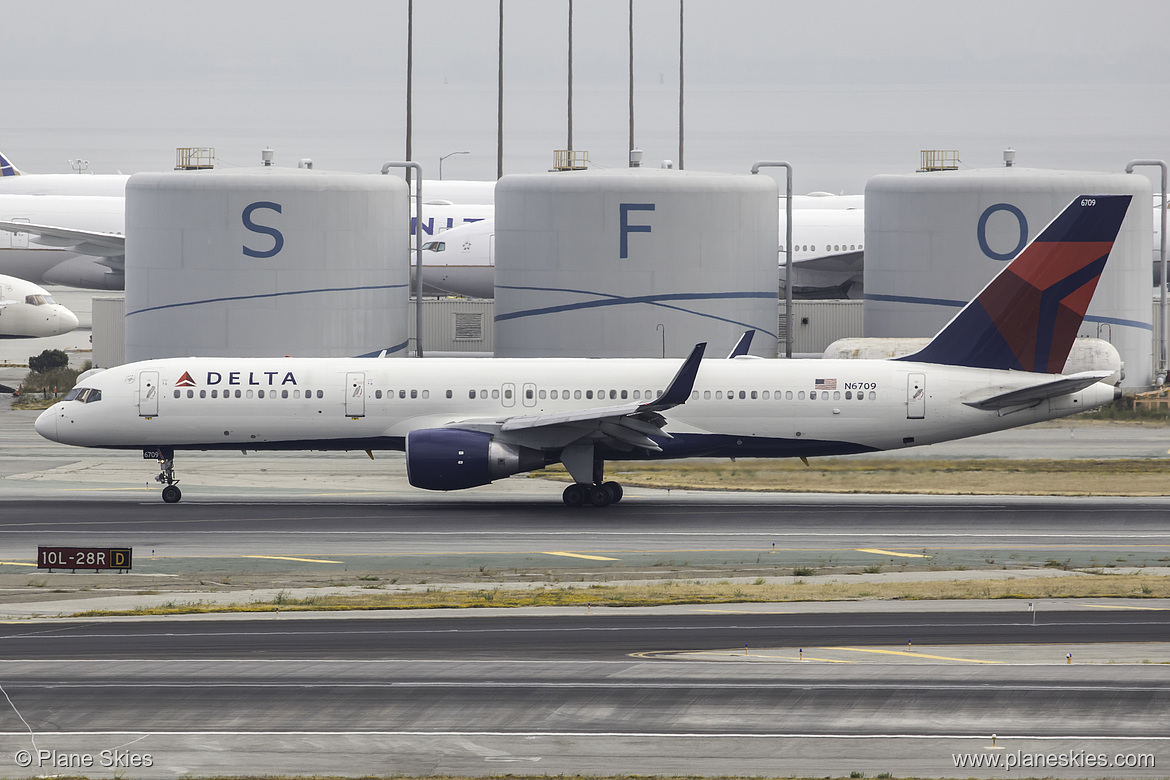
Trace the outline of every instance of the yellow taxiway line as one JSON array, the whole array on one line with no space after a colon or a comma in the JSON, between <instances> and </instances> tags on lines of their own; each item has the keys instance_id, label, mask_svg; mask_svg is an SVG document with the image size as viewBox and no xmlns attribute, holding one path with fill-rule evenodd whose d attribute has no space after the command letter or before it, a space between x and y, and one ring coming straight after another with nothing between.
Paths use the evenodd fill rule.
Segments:
<instances>
[{"instance_id":1,"label":"yellow taxiway line","mask_svg":"<svg viewBox=\"0 0 1170 780\"><path fill-rule=\"evenodd\" d=\"M932 655L916 652L886 650L870 648L844 647L827 647L822 649L827 650L831 650L892 655L938 660L956 661L963 662L981 664L1002 664L1003 662Z\"/></svg>"},{"instance_id":2,"label":"yellow taxiway line","mask_svg":"<svg viewBox=\"0 0 1170 780\"><path fill-rule=\"evenodd\" d=\"M277 560L300 562L324 563L331 564L341 564L345 562L341 561L302 558L296 557L273 556L263 555L244 555L243 558Z\"/></svg>"},{"instance_id":3,"label":"yellow taxiway line","mask_svg":"<svg viewBox=\"0 0 1170 780\"><path fill-rule=\"evenodd\" d=\"M882 555L886 555L898 557L919 558L927 558L931 556L920 554L902 553L873 548L853 548L858 552L868 553Z\"/></svg>"},{"instance_id":4,"label":"yellow taxiway line","mask_svg":"<svg viewBox=\"0 0 1170 780\"><path fill-rule=\"evenodd\" d=\"M541 554L575 558L590 560L605 561L615 561L621 559L615 558L567 552L546 551Z\"/></svg>"}]
</instances>

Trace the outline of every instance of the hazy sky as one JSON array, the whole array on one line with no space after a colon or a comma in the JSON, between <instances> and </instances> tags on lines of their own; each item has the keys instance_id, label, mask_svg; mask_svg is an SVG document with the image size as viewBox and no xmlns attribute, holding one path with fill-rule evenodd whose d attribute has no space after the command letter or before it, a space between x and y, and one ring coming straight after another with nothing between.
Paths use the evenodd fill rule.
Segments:
<instances>
[{"instance_id":1,"label":"hazy sky","mask_svg":"<svg viewBox=\"0 0 1170 780\"><path fill-rule=\"evenodd\" d=\"M981 2L686 0L686 167L742 171L755 159L783 157L795 162L804 189L860 190L869 174L915 168L919 148L958 148L973 167L997 163L1005 145L1019 148L1021 164L1116 169L1133 156L1170 157L1166 42L1170 5L1162 0L1121 2L985 0ZM375 171L383 160L403 157L406 0L232 0L179 3L156 0L44 1L5 4L6 44L0 48L0 81L5 91L0 147L28 171L65 172L67 158L86 157L98 172L166 169L178 145L212 145L224 164L255 164L261 146L273 146L282 165L310 155L321 168ZM440 155L464 148L473 153L445 162L446 177L491 178L495 175L497 1L493 0L415 0L415 157L431 169ZM505 172L541 170L566 143L566 0L505 0ZM627 146L627 0L577 0L574 4L574 144L601 166L623 165ZM678 0L634 0L637 141L651 162L677 157Z\"/></svg>"}]
</instances>

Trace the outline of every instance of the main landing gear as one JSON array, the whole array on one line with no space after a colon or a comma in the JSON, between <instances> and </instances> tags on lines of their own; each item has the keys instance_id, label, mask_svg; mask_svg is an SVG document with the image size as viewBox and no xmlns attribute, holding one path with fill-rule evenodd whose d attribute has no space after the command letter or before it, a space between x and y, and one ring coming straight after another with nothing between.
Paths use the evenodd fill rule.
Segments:
<instances>
[{"instance_id":1,"label":"main landing gear","mask_svg":"<svg viewBox=\"0 0 1170 780\"><path fill-rule=\"evenodd\" d=\"M180 489L176 486L179 480L175 477L172 452L160 453L159 461L160 473L154 478L157 482L165 484L161 494L164 502L170 504L179 502L182 495Z\"/></svg>"},{"instance_id":2,"label":"main landing gear","mask_svg":"<svg viewBox=\"0 0 1170 780\"><path fill-rule=\"evenodd\" d=\"M563 493L563 502L569 506L581 506L587 503L597 507L604 507L620 501L623 496L623 488L618 482L608 481L598 484L587 484L575 483L568 486Z\"/></svg>"}]
</instances>

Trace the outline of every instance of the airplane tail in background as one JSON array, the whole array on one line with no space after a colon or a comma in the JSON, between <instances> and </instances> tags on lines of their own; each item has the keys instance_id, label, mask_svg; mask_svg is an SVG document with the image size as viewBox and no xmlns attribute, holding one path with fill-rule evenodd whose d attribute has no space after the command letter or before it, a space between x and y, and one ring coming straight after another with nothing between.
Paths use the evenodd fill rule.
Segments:
<instances>
[{"instance_id":1,"label":"airplane tail in background","mask_svg":"<svg viewBox=\"0 0 1170 780\"><path fill-rule=\"evenodd\" d=\"M1018 370L1041 373L1061 373L1132 198L1130 195L1079 196L934 337L924 349L898 360L982 368Z\"/></svg>"},{"instance_id":2,"label":"airplane tail in background","mask_svg":"<svg viewBox=\"0 0 1170 780\"><path fill-rule=\"evenodd\" d=\"M0 177L23 175L22 172L13 165L1 151L0 154Z\"/></svg>"}]
</instances>

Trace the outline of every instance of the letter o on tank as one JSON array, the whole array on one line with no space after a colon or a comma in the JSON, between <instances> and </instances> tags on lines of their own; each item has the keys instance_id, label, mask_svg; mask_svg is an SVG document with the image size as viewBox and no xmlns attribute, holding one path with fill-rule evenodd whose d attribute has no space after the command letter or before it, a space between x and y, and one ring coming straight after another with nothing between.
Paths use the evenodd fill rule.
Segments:
<instances>
[{"instance_id":1,"label":"letter o on tank","mask_svg":"<svg viewBox=\"0 0 1170 780\"><path fill-rule=\"evenodd\" d=\"M1027 243L1028 233L1028 226L1026 218L1022 211L1016 206L1006 203L997 203L984 210L978 219L977 228L977 238L980 249L987 257L1004 262L1010 261L1023 250ZM989 218L998 211L1008 212L1016 218L1019 228L1019 237L1017 246L1008 253L999 253L994 251L987 242L986 229Z\"/></svg>"}]
</instances>

